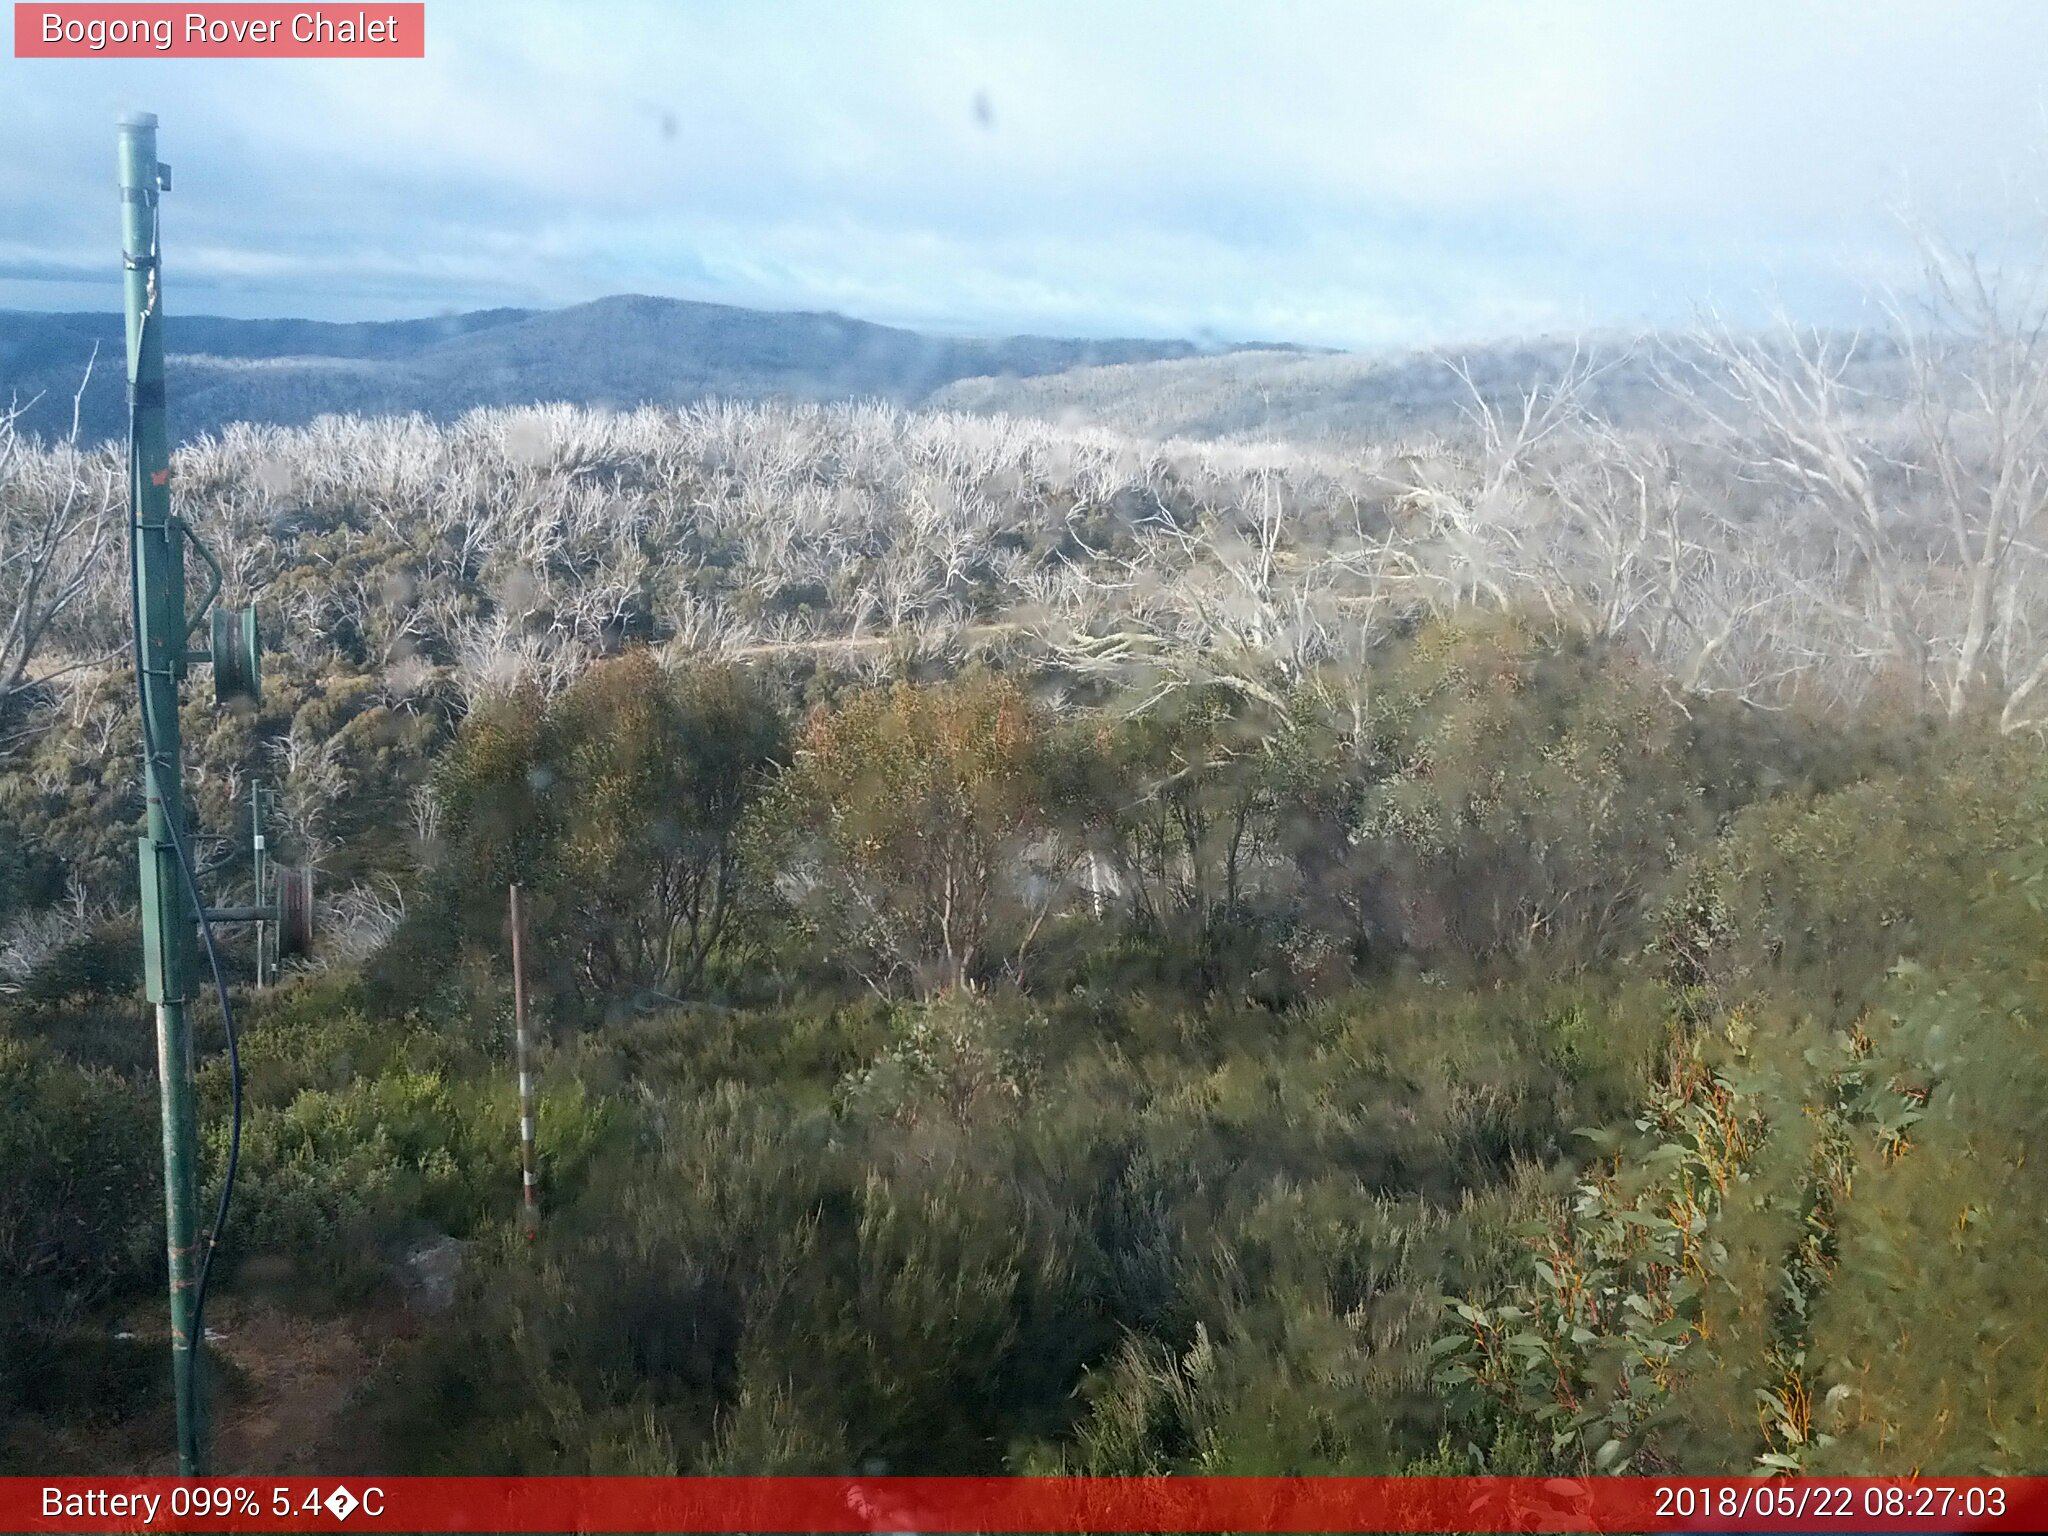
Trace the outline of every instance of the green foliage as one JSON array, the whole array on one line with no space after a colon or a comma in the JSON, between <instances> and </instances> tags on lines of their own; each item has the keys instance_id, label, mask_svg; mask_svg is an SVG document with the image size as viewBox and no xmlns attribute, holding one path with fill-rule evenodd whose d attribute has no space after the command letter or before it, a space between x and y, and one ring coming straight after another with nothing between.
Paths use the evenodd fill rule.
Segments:
<instances>
[{"instance_id":1,"label":"green foliage","mask_svg":"<svg viewBox=\"0 0 2048 1536\"><path fill-rule=\"evenodd\" d=\"M1037 1067L1029 1044L1018 1037L1043 1029L1019 1029L1014 1022L956 996L936 1003L899 1008L889 1043L876 1059L847 1075L840 1085L840 1101L859 1117L912 1121L931 1115L945 1116L965 1126L1012 1111L1023 1099Z\"/></svg>"},{"instance_id":2,"label":"green foliage","mask_svg":"<svg viewBox=\"0 0 2048 1536\"><path fill-rule=\"evenodd\" d=\"M148 1395L132 1391L124 1352L95 1342L79 1347L77 1328L96 1306L131 1295L161 1267L162 1190L154 1105L143 1088L102 1069L83 1069L6 1032L0 1024L0 1292L0 1400L19 1406L0 1416L0 1464L23 1463L39 1451L36 1420L45 1415L73 1425Z\"/></svg>"},{"instance_id":3,"label":"green foliage","mask_svg":"<svg viewBox=\"0 0 2048 1536\"><path fill-rule=\"evenodd\" d=\"M1684 1020L1670 1078L1627 1138L1599 1137L1600 1154L1573 1202L1533 1235L1522 1278L1493 1297L1455 1301L1438 1371L1477 1454L1506 1432L1540 1427L1566 1468L1715 1471L1746 1463L1770 1472L1994 1474L2030 1465L2041 1453L2037 1390L2048 1363L2028 1319L2039 1274L2032 1234L2047 1216L2030 1169L2048 1089L2039 1025L2048 996L2038 899L2048 825L2040 790L1999 750L1949 759L1950 796L1936 805L1884 780L1821 797L1802 811L1763 805L1736 822L1718 866L1775 875L1748 887L1756 905L1730 904L1705 952L1743 962L1674 996ZM1880 955L1904 956L1872 978L1855 967ZM1822 923L1835 948L1811 944Z\"/></svg>"},{"instance_id":4,"label":"green foliage","mask_svg":"<svg viewBox=\"0 0 2048 1536\"><path fill-rule=\"evenodd\" d=\"M107 1071L79 1068L21 1040L0 1033L0 1165L9 1170L0 1190L0 1269L11 1289L42 1278L55 1284L36 1293L74 1308L132 1283L146 1259L148 1230L162 1183L155 1169L154 1105L140 1088ZM9 1299L17 1304L29 1294L25 1288Z\"/></svg>"},{"instance_id":5,"label":"green foliage","mask_svg":"<svg viewBox=\"0 0 2048 1536\"><path fill-rule=\"evenodd\" d=\"M1831 1022L1848 1024L1872 1001L1899 957L1930 959L1970 954L1980 938L1976 906L1997 866L2021 845L2020 808L2034 770L2030 752L2015 743L1979 742L1962 735L1911 773L1887 772L1814 798L1785 797L1762 802L1736 817L1727 834L1700 858L1687 886L1666 910L1660 926L1668 959L1688 981L1712 984L1731 999L1766 977L1782 975L1828 1006Z\"/></svg>"},{"instance_id":6,"label":"green foliage","mask_svg":"<svg viewBox=\"0 0 2048 1536\"><path fill-rule=\"evenodd\" d=\"M1364 665L1262 700L1197 687L1054 709L995 672L864 689L823 671L668 670L630 650L549 699L536 689L481 704L440 750L445 721L341 676L293 690L283 718L386 818L438 751L424 848L391 826L342 831L352 868L404 879L405 924L361 975L343 965L240 1000L246 1108L240 1193L219 1282L232 1294L295 1277L290 1304L382 1317L395 1255L438 1232L467 1240L455 1308L408 1324L350 1410L341 1440L366 1468L454 1472L1150 1472L2006 1471L2038 1462L2037 1195L2048 802L2036 761L2012 744L1676 698L1625 651L1545 624L1492 619L1422 625ZM7 1297L44 1353L84 1351L156 1276L153 1066L125 995L134 939L115 920L43 955L0 1019L7 1161L31 1171L0 1238L35 1259ZM521 1240L502 894L524 883L541 1021L542 1238ZM225 1151L226 1072L212 1054L199 1075L209 1182ZM233 721L199 750L225 762L279 722ZM38 1424L98 1422L54 1387ZM123 1177L84 1188L103 1143Z\"/></svg>"},{"instance_id":7,"label":"green foliage","mask_svg":"<svg viewBox=\"0 0 2048 1536\"><path fill-rule=\"evenodd\" d=\"M614 995L640 984L688 993L699 986L742 898L739 836L743 820L766 779L788 758L788 732L782 713L747 676L731 668L704 669L665 679L642 650L591 673L560 700L548 721L567 758L549 789L572 805L554 870L561 893L556 903L558 933L578 950L579 974L593 992Z\"/></svg>"},{"instance_id":8,"label":"green foliage","mask_svg":"<svg viewBox=\"0 0 2048 1536\"><path fill-rule=\"evenodd\" d=\"M359 1301L386 1282L399 1247L433 1233L469 1237L514 1214L519 1198L517 1091L511 1076L509 1029L500 1021L485 1032L448 1015L378 1018L365 1011L368 990L347 977L301 979L245 1000L240 1023L244 1116L233 1223L222 1254L231 1271L294 1278L299 1301ZM572 1074L544 1070L539 1092L538 1139L543 1171L552 1188L571 1190L612 1135L619 1116ZM204 1176L209 1185L221 1176L229 1137L227 1061L216 1054L198 1074Z\"/></svg>"},{"instance_id":9,"label":"green foliage","mask_svg":"<svg viewBox=\"0 0 2048 1536\"><path fill-rule=\"evenodd\" d=\"M1166 954L1185 954L1196 959L1198 985L1220 981L1231 935L1251 925L1275 827L1277 779L1271 738L1276 727L1262 707L1218 686L1176 693L1127 720L1080 721L1069 727L1055 759L1050 796L1077 839L1106 871L1130 932Z\"/></svg>"},{"instance_id":10,"label":"green foliage","mask_svg":"<svg viewBox=\"0 0 2048 1536\"><path fill-rule=\"evenodd\" d=\"M1342 999L1280 1021L1264 1009L1214 1006L1170 1035L1143 1019L1091 1035L1080 1018L1004 994L763 1018L757 1039L811 1038L764 1067L733 1037L697 1040L728 1016L696 1010L621 1040L622 1062L586 1041L585 1077L675 1084L640 1110L639 1153L548 1218L537 1269L510 1247L475 1275L458 1330L409 1354L377 1396L375 1435L410 1467L826 1471L881 1459L900 1471L1149 1465L1237 1470L1397 1468L1436 1445L1442 1420L1426 1384L1435 1292L1497 1273L1503 1218L1494 1196L1560 1150L1570 1124L1632 1097L1641 1049L1626 1043L1621 1000L1542 985L1480 1000L1416 986L1402 1000ZM1205 1337L1218 1364L1199 1406L1146 1407L1141 1442L1114 1453L1116 1405L1167 1352L1179 1361ZM1567 1080L1542 1064L1577 1052Z\"/></svg>"},{"instance_id":11,"label":"green foliage","mask_svg":"<svg viewBox=\"0 0 2048 1536\"><path fill-rule=\"evenodd\" d=\"M526 687L487 700L471 713L437 772L436 787L442 802L442 837L447 849L458 855L460 878L492 892L514 882L540 885L548 874L545 860L557 831L550 794L555 746L547 729L545 701L537 689Z\"/></svg>"},{"instance_id":12,"label":"green foliage","mask_svg":"<svg viewBox=\"0 0 2048 1536\"><path fill-rule=\"evenodd\" d=\"M1043 722L1016 684L987 674L939 685L863 692L834 709L816 709L806 724L794 763L758 816L756 841L762 861L778 872L799 922L826 947L877 988L908 986L925 993L971 985L1021 968L1064 874L1057 861L1046 863L1040 762Z\"/></svg>"},{"instance_id":13,"label":"green foliage","mask_svg":"<svg viewBox=\"0 0 2048 1536\"><path fill-rule=\"evenodd\" d=\"M1900 975L1891 1005L1891 1028L1882 1031L1861 1075L1881 1093L1870 1112L1851 1117L1853 1163L1847 1159L1825 1254L1829 1282L1808 1304L1806 1367L1816 1450L1807 1464L1824 1473L1864 1467L1944 1473L2018 1473L2048 1454L2038 1403L2048 1352L2033 1321L2040 1278L2035 1241L2048 1212L2036 1167L2048 1097L2048 1057L2041 1044L2048 994L2038 960L2019 987L2009 975L1964 975L1946 983L1917 970Z\"/></svg>"},{"instance_id":14,"label":"green foliage","mask_svg":"<svg viewBox=\"0 0 2048 1536\"><path fill-rule=\"evenodd\" d=\"M749 808L788 753L787 724L776 704L748 676L728 667L665 675L643 648L594 669L548 706L529 691L495 701L469 718L440 774L445 847L438 851L437 900L413 937L430 947L443 937L438 921L452 908L471 938L496 946L503 923L503 892L515 880L528 888L534 932L548 935L538 956L564 989L587 1002L698 992L745 899L740 833Z\"/></svg>"},{"instance_id":15,"label":"green foliage","mask_svg":"<svg viewBox=\"0 0 2048 1536\"><path fill-rule=\"evenodd\" d=\"M1627 1147L1611 1132L1590 1133L1598 1155L1563 1209L1533 1224L1529 1278L1498 1304L1447 1303L1456 1326L1434 1346L1435 1381L1445 1391L1451 1412L1476 1428L1475 1452L1527 1425L1547 1436L1546 1461L1564 1471L1622 1473L1656 1452L1645 1445L1666 1411L1670 1377L1679 1359L1700 1337L1706 1288L1720 1278L1725 1252L1710 1232L1730 1183L1744 1176L1755 1139L1763 1133L1756 1111L1740 1102L1728 1075L1710 1070L1695 1046L1677 1050L1667 1079L1650 1098Z\"/></svg>"},{"instance_id":16,"label":"green foliage","mask_svg":"<svg viewBox=\"0 0 2048 1536\"><path fill-rule=\"evenodd\" d=\"M0 925L20 912L31 910L55 898L60 888L56 879L56 861L45 848L27 838L21 829L19 813L0 796Z\"/></svg>"},{"instance_id":17,"label":"green foliage","mask_svg":"<svg viewBox=\"0 0 2048 1536\"><path fill-rule=\"evenodd\" d=\"M492 1184L501 1191L516 1180L516 1139L508 1116L500 1114L495 1136L486 1136L479 1105L463 1103L438 1074L402 1070L359 1080L339 1091L305 1090L282 1109L260 1109L247 1117L242 1136L243 1183L238 1208L238 1245L249 1251L296 1255L324 1277L355 1265L374 1273L378 1257L373 1246L395 1218L416 1219L443 1230L467 1232L485 1207ZM224 1134L216 1121L208 1161L217 1168L224 1155Z\"/></svg>"},{"instance_id":18,"label":"green foliage","mask_svg":"<svg viewBox=\"0 0 2048 1536\"><path fill-rule=\"evenodd\" d=\"M1677 858L1712 830L1703 798L1706 779L1690 760L1686 716L1650 671L1628 653L1582 636L1507 618L1493 623L1428 622L1374 677L1364 721L1349 733L1349 759L1324 753L1339 773L1304 800L1335 812L1335 826L1312 818L1295 835L1311 879L1359 923L1366 939L1436 960L1542 953L1592 960L1610 957L1639 943L1640 921Z\"/></svg>"}]
</instances>

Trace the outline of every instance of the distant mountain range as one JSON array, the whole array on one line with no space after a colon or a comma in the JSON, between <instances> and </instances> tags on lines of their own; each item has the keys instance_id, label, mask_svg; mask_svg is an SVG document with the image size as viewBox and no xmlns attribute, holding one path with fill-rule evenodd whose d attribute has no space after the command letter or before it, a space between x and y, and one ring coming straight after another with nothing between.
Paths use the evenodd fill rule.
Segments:
<instances>
[{"instance_id":1,"label":"distant mountain range","mask_svg":"<svg viewBox=\"0 0 2048 1536\"><path fill-rule=\"evenodd\" d=\"M170 426L175 439L191 439L236 421L297 425L325 413L457 415L473 407L555 401L624 407L684 403L708 397L810 401L868 397L914 406L961 379L1036 376L1080 368L1196 357L1205 350L1185 341L942 338L827 314L770 312L642 296L618 296L556 311L497 309L435 319L348 323L169 315L166 330ZM119 315L0 312L0 400L32 401L21 421L28 430L50 438L71 430L74 397L96 342L99 355L78 410L81 435L94 440L121 435L125 423L122 325Z\"/></svg>"},{"instance_id":2,"label":"distant mountain range","mask_svg":"<svg viewBox=\"0 0 2048 1536\"><path fill-rule=\"evenodd\" d=\"M1592 368L1581 399L1588 407L1618 427L1679 432L1699 430L1701 419L1665 386L1663 374L1712 376L1719 369L1696 337L1678 332L1631 337L1610 332L1579 337L1515 337L1411 352L1351 353L1287 349L1242 349L1226 354L1085 366L1042 375L966 378L935 391L925 403L934 408L1088 423L1141 438L1260 439L1332 444L1410 440L1472 431L1475 396L1514 423L1528 390L1552 385L1576 367ZM1885 414L1911 385L1906 364L1894 338L1832 336L1827 343L1841 364L1841 383L1849 410ZM1784 338L1767 334L1765 345L1782 348Z\"/></svg>"},{"instance_id":3,"label":"distant mountain range","mask_svg":"<svg viewBox=\"0 0 2048 1536\"><path fill-rule=\"evenodd\" d=\"M1090 423L1144 438L1251 439L1274 437L1306 442L1380 441L1466 430L1476 394L1497 408L1513 410L1526 389L1556 380L1584 358L1601 369L1587 393L1588 402L1619 423L1642 424L1671 404L1655 387L1653 346L1630 347L1627 337L1584 339L1523 338L1413 352L1362 353L1246 351L1225 355L1094 365L1033 377L979 377L960 380L936 391L926 403L938 408Z\"/></svg>"}]
</instances>

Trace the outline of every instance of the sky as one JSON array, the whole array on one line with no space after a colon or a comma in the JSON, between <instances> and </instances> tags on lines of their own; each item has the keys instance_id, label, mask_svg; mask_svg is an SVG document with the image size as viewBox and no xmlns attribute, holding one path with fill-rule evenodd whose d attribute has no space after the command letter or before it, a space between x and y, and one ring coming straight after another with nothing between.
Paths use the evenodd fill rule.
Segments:
<instances>
[{"instance_id":1,"label":"sky","mask_svg":"<svg viewBox=\"0 0 2048 1536\"><path fill-rule=\"evenodd\" d=\"M945 333L1162 336L1371 349L1683 323L1704 304L1742 321L1780 311L1825 325L1853 319L1869 292L1911 281L1911 220L1992 252L2019 249L2048 195L2048 4L2016 3L1566 3L1045 0L429 0L424 60L0 60L0 309L112 309L119 303L113 121L123 110L155 110L176 183L164 209L167 300L188 313L376 320L500 306L553 307L627 291L774 309L814 309Z\"/></svg>"}]
</instances>

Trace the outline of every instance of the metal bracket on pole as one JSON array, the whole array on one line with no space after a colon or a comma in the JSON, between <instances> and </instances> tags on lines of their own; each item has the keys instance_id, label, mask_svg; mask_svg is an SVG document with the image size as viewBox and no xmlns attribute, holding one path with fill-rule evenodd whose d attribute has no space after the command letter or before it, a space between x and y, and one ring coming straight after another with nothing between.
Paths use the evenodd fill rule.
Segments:
<instances>
[{"instance_id":1,"label":"metal bracket on pole","mask_svg":"<svg viewBox=\"0 0 2048 1536\"><path fill-rule=\"evenodd\" d=\"M215 924L254 923L256 982L260 988L274 980L282 960L311 953L314 934L314 877L311 867L279 866L271 859L266 829L275 801L275 789L259 781L250 786L252 879L256 899L251 904L209 907L206 916Z\"/></svg>"}]
</instances>

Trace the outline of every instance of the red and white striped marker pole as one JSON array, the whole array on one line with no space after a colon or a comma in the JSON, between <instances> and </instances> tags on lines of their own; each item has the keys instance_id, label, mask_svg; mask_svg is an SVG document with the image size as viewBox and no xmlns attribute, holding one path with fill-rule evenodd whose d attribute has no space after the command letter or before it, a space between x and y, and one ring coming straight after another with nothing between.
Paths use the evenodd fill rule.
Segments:
<instances>
[{"instance_id":1,"label":"red and white striped marker pole","mask_svg":"<svg viewBox=\"0 0 2048 1536\"><path fill-rule=\"evenodd\" d=\"M523 922L520 885L510 885L510 915L514 1000L515 1044L519 1094L523 1217L527 1241L535 1241L538 1229L538 1186L535 1139L535 1116L523 946Z\"/></svg>"}]
</instances>

